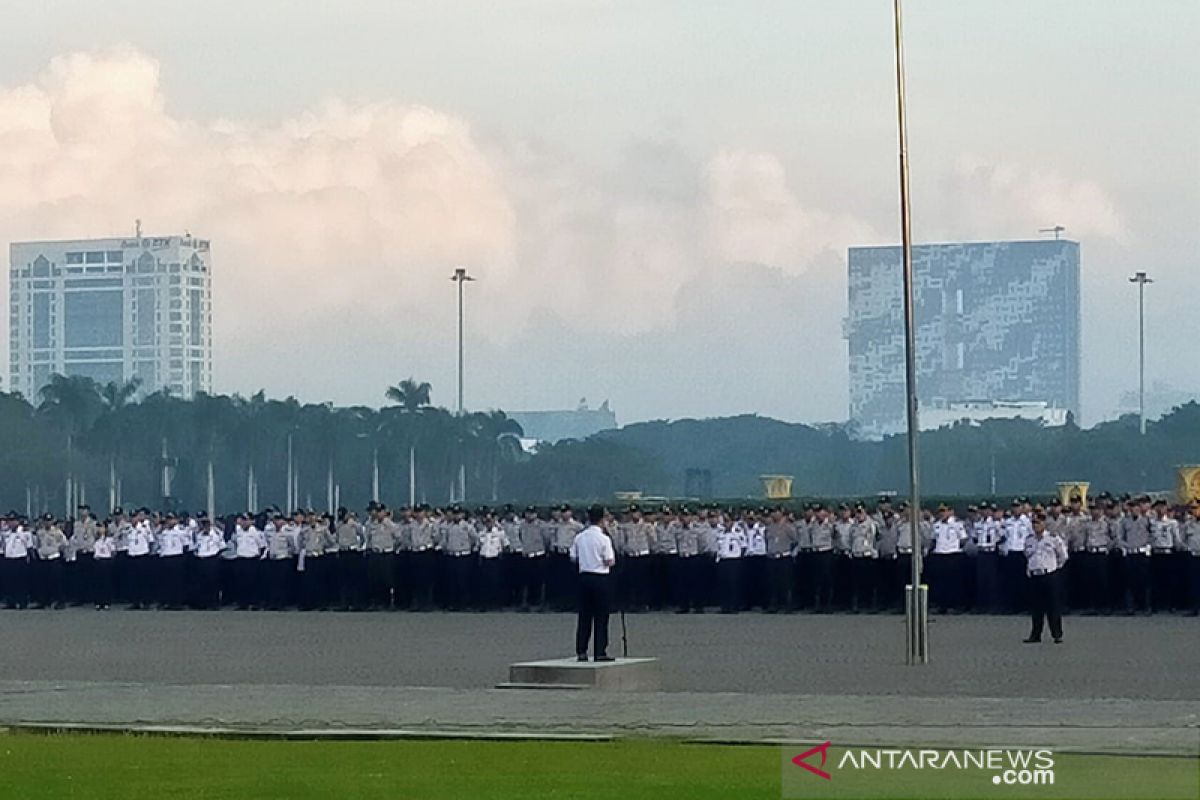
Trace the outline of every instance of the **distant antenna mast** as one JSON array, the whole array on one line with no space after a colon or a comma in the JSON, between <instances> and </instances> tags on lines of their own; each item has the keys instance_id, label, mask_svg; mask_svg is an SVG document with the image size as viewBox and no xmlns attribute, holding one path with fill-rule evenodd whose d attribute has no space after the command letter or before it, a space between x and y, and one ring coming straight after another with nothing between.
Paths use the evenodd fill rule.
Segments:
<instances>
[{"instance_id":1,"label":"distant antenna mast","mask_svg":"<svg viewBox=\"0 0 1200 800\"><path fill-rule=\"evenodd\" d=\"M135 219L135 234L137 239L140 243L142 236L142 222L140 218Z\"/></svg>"},{"instance_id":2,"label":"distant antenna mast","mask_svg":"<svg viewBox=\"0 0 1200 800\"><path fill-rule=\"evenodd\" d=\"M1045 234L1048 233L1053 233L1056 241L1060 239L1061 234L1066 230L1064 226L1056 225L1054 227L1039 229L1039 233Z\"/></svg>"}]
</instances>

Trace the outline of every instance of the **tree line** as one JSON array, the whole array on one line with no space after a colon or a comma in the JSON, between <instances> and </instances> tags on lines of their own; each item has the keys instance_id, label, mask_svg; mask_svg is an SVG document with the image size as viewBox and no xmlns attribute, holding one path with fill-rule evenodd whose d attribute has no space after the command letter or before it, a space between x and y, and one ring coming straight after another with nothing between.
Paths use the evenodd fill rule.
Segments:
<instances>
[{"instance_id":1,"label":"tree line","mask_svg":"<svg viewBox=\"0 0 1200 800\"><path fill-rule=\"evenodd\" d=\"M33 404L17 394L0 394L0 508L61 514L83 501L105 514L111 504L227 511L271 506L362 507L375 498L392 505L467 503L473 504L613 501L616 492L639 491L649 496L684 497L701 492L686 476L704 474L703 493L716 498L762 497L761 474L794 475L794 494L803 497L853 497L908 490L905 437L858 441L849 425L810 426L755 416L636 423L587 438L522 449L520 426L500 410L456 414L430 402L431 385L409 378L386 389L383 408L300 403L296 398L203 394L185 400L162 390L140 396L137 383L100 385L83 376L54 376ZM1026 420L994 420L922 433L920 445L923 492L931 497L1051 494L1058 480L1087 480L1095 491L1127 492L1171 489L1177 465L1200 462L1200 405L1191 402L1150 423L1144 437L1132 415L1084 429L1072 422L1054 429Z\"/></svg>"}]
</instances>

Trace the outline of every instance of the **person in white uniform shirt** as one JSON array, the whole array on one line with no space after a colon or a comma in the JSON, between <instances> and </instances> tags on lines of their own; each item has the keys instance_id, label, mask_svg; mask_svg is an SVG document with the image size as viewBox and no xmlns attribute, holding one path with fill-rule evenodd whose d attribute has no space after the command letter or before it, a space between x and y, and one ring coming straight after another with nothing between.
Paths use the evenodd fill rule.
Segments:
<instances>
[{"instance_id":1,"label":"person in white uniform shirt","mask_svg":"<svg viewBox=\"0 0 1200 800\"><path fill-rule=\"evenodd\" d=\"M510 550L512 545L504 528L491 512L484 510L482 524L475 534L474 549L478 551L479 563L479 586L478 605L483 611L492 608L501 608L504 604L503 589L505 582L503 554Z\"/></svg>"},{"instance_id":2,"label":"person in white uniform shirt","mask_svg":"<svg viewBox=\"0 0 1200 800\"><path fill-rule=\"evenodd\" d=\"M131 527L126 531L125 542L126 548L128 587L127 593L133 609L145 609L150 607L150 585L154 575L151 551L155 541L154 532L146 509L141 509L137 513Z\"/></svg>"},{"instance_id":3,"label":"person in white uniform shirt","mask_svg":"<svg viewBox=\"0 0 1200 800\"><path fill-rule=\"evenodd\" d=\"M185 578L186 552L191 549L192 541L191 531L184 522L172 512L168 512L158 538L158 555L159 609L178 610L183 606L186 585Z\"/></svg>"},{"instance_id":4,"label":"person in white uniform shirt","mask_svg":"<svg viewBox=\"0 0 1200 800\"><path fill-rule=\"evenodd\" d=\"M940 518L933 525L933 544L928 566L931 601L942 612L958 613L962 607L964 572L963 568L964 560L963 547L968 538L965 527L949 506L941 505L938 510Z\"/></svg>"},{"instance_id":5,"label":"person in white uniform shirt","mask_svg":"<svg viewBox=\"0 0 1200 800\"><path fill-rule=\"evenodd\" d=\"M196 520L197 528L195 532L191 576L190 602L195 609L215 609L220 606L219 575L221 557L226 547L224 533L220 526L220 520L210 521L205 513L201 511Z\"/></svg>"},{"instance_id":6,"label":"person in white uniform shirt","mask_svg":"<svg viewBox=\"0 0 1200 800\"><path fill-rule=\"evenodd\" d=\"M28 608L29 592L30 553L35 547L34 537L26 525L24 518L14 517L9 522L3 537L3 545L4 567L3 582L6 592L7 608Z\"/></svg>"},{"instance_id":7,"label":"person in white uniform shirt","mask_svg":"<svg viewBox=\"0 0 1200 800\"><path fill-rule=\"evenodd\" d=\"M611 539L604 531L603 524L607 515L603 506L592 506L588 511L588 526L575 535L569 549L569 558L577 566L579 583L578 614L576 633L576 653L578 661L587 661L589 642L593 644L593 659L600 663L614 660L607 654L609 613L611 602L611 570L615 563L615 554Z\"/></svg>"},{"instance_id":8,"label":"person in white uniform shirt","mask_svg":"<svg viewBox=\"0 0 1200 800\"><path fill-rule=\"evenodd\" d=\"M244 611L257 603L257 580L260 559L264 554L266 547L266 538L253 524L249 515L243 513L238 516L237 525L233 534L233 542L236 554L235 569L235 580L238 608Z\"/></svg>"},{"instance_id":9,"label":"person in white uniform shirt","mask_svg":"<svg viewBox=\"0 0 1200 800\"><path fill-rule=\"evenodd\" d=\"M93 601L97 610L108 610L113 599L115 558L117 541L114 530L106 526L98 526L93 540L91 585Z\"/></svg>"},{"instance_id":10,"label":"person in white uniform shirt","mask_svg":"<svg viewBox=\"0 0 1200 800\"><path fill-rule=\"evenodd\" d=\"M747 535L744 523L740 520L731 523L727 526L718 522L716 528L716 567L719 602L721 613L737 613L741 602L742 558L747 545Z\"/></svg>"},{"instance_id":11,"label":"person in white uniform shirt","mask_svg":"<svg viewBox=\"0 0 1200 800\"><path fill-rule=\"evenodd\" d=\"M1040 643L1044 623L1048 617L1050 631L1055 644L1061 644L1063 636L1061 612L1062 604L1061 570L1068 560L1067 544L1058 535L1047 531L1045 517L1036 513L1032 520L1033 533L1028 536L1025 547L1026 571L1029 582L1032 625L1030 634L1025 643Z\"/></svg>"}]
</instances>

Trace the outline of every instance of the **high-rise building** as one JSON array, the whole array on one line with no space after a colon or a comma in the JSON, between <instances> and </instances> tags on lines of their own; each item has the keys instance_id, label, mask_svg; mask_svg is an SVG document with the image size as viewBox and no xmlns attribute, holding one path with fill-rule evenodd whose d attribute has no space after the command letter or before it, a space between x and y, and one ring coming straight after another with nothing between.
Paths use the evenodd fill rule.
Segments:
<instances>
[{"instance_id":1,"label":"high-rise building","mask_svg":"<svg viewBox=\"0 0 1200 800\"><path fill-rule=\"evenodd\" d=\"M10 388L34 402L52 374L87 376L102 384L139 379L143 393L165 388L183 398L212 388L212 318L210 241L188 235L153 237L139 235L133 237L81 240L13 243L10 248Z\"/></svg>"},{"instance_id":2,"label":"high-rise building","mask_svg":"<svg viewBox=\"0 0 1200 800\"><path fill-rule=\"evenodd\" d=\"M1079 415L1080 336L1079 243L1066 240L921 245L913 249L918 408L948 408L957 404L994 401L1040 403ZM844 331L849 343L850 417L864 437L878 437L905 429L905 381L902 249L896 246L850 248L848 259L848 314Z\"/></svg>"}]
</instances>

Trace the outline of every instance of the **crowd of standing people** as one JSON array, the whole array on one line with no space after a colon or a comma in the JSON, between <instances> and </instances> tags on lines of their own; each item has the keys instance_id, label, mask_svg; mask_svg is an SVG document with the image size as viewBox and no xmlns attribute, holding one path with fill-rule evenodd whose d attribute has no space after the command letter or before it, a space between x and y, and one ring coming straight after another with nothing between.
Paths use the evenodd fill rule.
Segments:
<instances>
[{"instance_id":1,"label":"crowd of standing people","mask_svg":"<svg viewBox=\"0 0 1200 800\"><path fill-rule=\"evenodd\" d=\"M351 510L242 513L211 519L204 514L114 510L103 520L81 506L74 519L60 520L48 515L32 520L11 512L0 523L0 592L10 609L87 603L104 610L118 603L134 608L246 608L330 610L572 610L578 596L569 547L583 526L570 506L546 508L390 508L372 502L361 519ZM914 548L907 506L882 497L877 503L848 505L625 507L602 523L615 548L615 606L626 610L813 612L899 612L902 608ZM1036 505L1021 497L1008 504L982 503L957 511L945 505L919 512L919 539L933 612L1022 613L1048 598L1077 613L1196 613L1200 606L1200 503L1174 508L1162 499L1100 496L1085 509L1081 501ZM1063 546L1045 548L1049 561L1034 553L1044 535Z\"/></svg>"}]
</instances>

